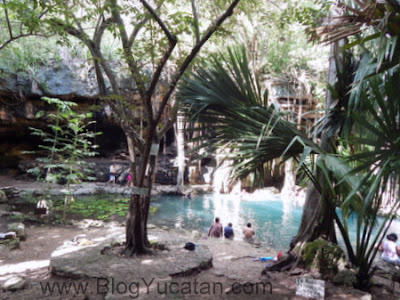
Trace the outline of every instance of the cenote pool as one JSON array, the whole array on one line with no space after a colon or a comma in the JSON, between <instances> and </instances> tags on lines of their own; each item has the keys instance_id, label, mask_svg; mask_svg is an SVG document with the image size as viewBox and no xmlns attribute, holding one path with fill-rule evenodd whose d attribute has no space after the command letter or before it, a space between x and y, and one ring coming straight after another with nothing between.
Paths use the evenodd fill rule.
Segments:
<instances>
[{"instance_id":1,"label":"cenote pool","mask_svg":"<svg viewBox=\"0 0 400 300\"><path fill-rule=\"evenodd\" d=\"M256 232L256 236L261 243L277 250L287 250L292 237L296 235L301 218L302 212L302 207L297 206L286 203L280 199L279 195L269 195L264 199L259 199L255 201L241 201L238 196L222 194L206 194L204 195L192 196L191 200L177 196L159 196L150 204L158 208L155 213L150 216L149 222L161 226L165 225L171 227L180 228L190 230L197 230L206 237L210 225L217 216L221 219L221 223L225 226L231 221L237 238L242 239L242 228L250 221ZM400 235L400 222L396 221L392 223L389 232L395 232ZM349 230L353 232L352 239L355 242L355 220L349 220ZM337 235L340 240L340 234L337 230Z\"/></svg>"},{"instance_id":2,"label":"cenote pool","mask_svg":"<svg viewBox=\"0 0 400 300\"><path fill-rule=\"evenodd\" d=\"M206 236L210 225L217 215L225 227L231 221L237 238L242 238L242 229L249 221L256 232L256 236L262 243L277 249L287 249L292 236L296 234L301 217L302 212L302 208L294 206L286 207L278 196L268 196L272 198L264 201L241 201L238 197L224 194L206 194L204 195L194 196L190 199L176 196L161 196L151 203L151 205L159 208L150 218L149 222L160 226L164 225L172 227L194 230L198 231Z\"/></svg>"},{"instance_id":3,"label":"cenote pool","mask_svg":"<svg viewBox=\"0 0 400 300\"><path fill-rule=\"evenodd\" d=\"M302 207L281 200L279 195L269 193L255 196L251 195L251 200L247 201L241 200L238 195L216 194L203 194L194 196L190 199L180 196L173 196L163 195L152 198L148 223L175 228L180 228L191 231L196 230L206 237L210 225L217 216L221 219L221 223L225 226L231 221L237 239L242 239L242 229L249 221L255 230L257 239L264 245L280 251L286 251L293 236L297 234L302 214ZM81 197L71 204L67 212L67 219L75 219L90 218L104 220L118 220L123 222L127 212L129 199L125 196L108 194ZM60 223L63 209L63 197L59 197L58 201L53 198L55 204L53 210ZM32 211L38 200L34 197L24 203L25 207L20 210ZM349 226L352 242L355 243L356 232L355 219L349 219ZM389 232L394 232L400 235L400 221L394 221L391 226ZM340 244L341 233L337 229L337 235Z\"/></svg>"}]
</instances>

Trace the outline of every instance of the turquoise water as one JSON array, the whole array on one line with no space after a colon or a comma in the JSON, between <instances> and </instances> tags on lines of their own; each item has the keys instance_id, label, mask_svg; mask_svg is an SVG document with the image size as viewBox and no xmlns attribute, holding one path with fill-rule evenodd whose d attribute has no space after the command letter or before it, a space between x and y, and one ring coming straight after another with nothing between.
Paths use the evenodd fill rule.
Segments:
<instances>
[{"instance_id":1,"label":"turquoise water","mask_svg":"<svg viewBox=\"0 0 400 300\"><path fill-rule=\"evenodd\" d=\"M206 194L191 197L193 199L188 199L178 196L160 196L150 204L159 208L156 213L150 216L149 222L161 226L165 225L171 227L193 230L199 231L202 235L206 236L210 225L216 217L220 218L222 224L225 226L230 222L232 223L236 239L242 239L242 229L249 221L255 230L257 239L263 244L279 251L287 251L291 238L297 234L298 227L300 223L302 212L302 207L293 205L286 203L280 199L279 195L268 195L264 199L256 201L242 201L236 196L217 194ZM349 221L349 228L351 232L351 239L355 244L355 218ZM394 232L400 235L400 222L396 221L391 226L389 232ZM340 243L340 234L337 230L337 235Z\"/></svg>"},{"instance_id":2,"label":"turquoise water","mask_svg":"<svg viewBox=\"0 0 400 300\"><path fill-rule=\"evenodd\" d=\"M219 217L225 227L229 222L233 224L233 227L236 238L242 238L242 229L249 221L256 232L256 237L264 244L278 250L284 250L288 248L291 238L296 235L302 212L302 208L294 206L286 207L278 196L262 201L242 201L236 196L215 194L207 195L193 196L192 199L187 199L177 196L160 196L156 201L152 201L151 205L159 208L155 214L151 216L149 222L160 226L164 225L179 228L195 230L206 236L209 228L215 217Z\"/></svg>"}]
</instances>

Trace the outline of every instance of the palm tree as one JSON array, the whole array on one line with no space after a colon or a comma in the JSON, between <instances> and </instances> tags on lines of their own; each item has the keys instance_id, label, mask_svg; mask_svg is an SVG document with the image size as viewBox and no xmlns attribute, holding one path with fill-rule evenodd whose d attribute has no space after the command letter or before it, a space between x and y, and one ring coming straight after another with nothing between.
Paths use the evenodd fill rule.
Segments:
<instances>
[{"instance_id":1,"label":"palm tree","mask_svg":"<svg viewBox=\"0 0 400 300\"><path fill-rule=\"evenodd\" d=\"M263 164L275 158L283 157L287 158L292 157L298 160L303 160L305 156L314 153L326 153L303 132L297 129L297 125L284 119L281 113L275 110L273 106L268 106L267 92L263 94L259 80L249 70L244 48L235 50L229 49L227 57L222 55L213 57L207 68L199 68L190 77L186 77L181 85L177 96L182 102L184 115L208 129L207 133L199 136L203 142L200 147L205 148L209 151L223 148L229 150L226 159L233 160L232 179L242 178L251 174L254 179L262 180ZM308 191L308 200L304 212L297 240L302 242L306 242L325 235L335 242L334 228L335 203L319 201L319 195L322 190L318 176L312 176L312 172L302 163L302 167L314 183L315 188Z\"/></svg>"},{"instance_id":2,"label":"palm tree","mask_svg":"<svg viewBox=\"0 0 400 300\"><path fill-rule=\"evenodd\" d=\"M180 87L177 97L182 103L181 113L192 121L204 126L193 128L202 132L198 139L202 142L199 147L205 149L209 152L213 152L217 149L230 149L225 159L235 159L231 179L235 180L253 174L255 178L262 180L262 167L264 163L281 156L286 150L285 157L290 157L303 152L303 146L300 141L292 141L296 137L301 137L308 142L306 135L297 129L295 124L285 121L280 112L268 104L267 93L263 94L259 80L252 74L248 67L248 63L244 48L229 48L227 56L217 55L211 59L211 68L199 68L189 76L183 79L183 83ZM291 148L287 146L292 143Z\"/></svg>"},{"instance_id":3,"label":"palm tree","mask_svg":"<svg viewBox=\"0 0 400 300\"><path fill-rule=\"evenodd\" d=\"M371 230L375 225L378 210L385 196L391 199L399 199L399 131L400 127L399 72L400 45L399 41L400 31L400 4L396 1L361 0L340 2L339 7L344 12L341 16L327 18L322 26L315 30L324 42L333 42L345 39L350 41L343 49L352 49L354 54L358 54L359 60L351 86L351 91L345 105L348 117L343 127L343 140L346 145L352 147L348 162L354 167L345 179L351 178L353 174L362 172L364 176L347 196L342 205L345 215L343 220L345 226L346 216L357 210L358 218L363 220L366 227L358 226L357 237L357 243L354 255L355 264L359 267L359 284L370 275L371 266L377 250L372 246L384 236L385 221L379 229L375 240L371 241ZM393 217L392 212L397 210L399 203L395 200L391 204L385 219L388 223ZM362 197L357 197L355 191L361 191Z\"/></svg>"},{"instance_id":4,"label":"palm tree","mask_svg":"<svg viewBox=\"0 0 400 300\"><path fill-rule=\"evenodd\" d=\"M353 78L349 69L350 59L342 59L344 66L338 70L336 90L332 88L333 96L336 100L336 106L330 110L319 132L325 132L325 144L323 148L316 144L293 124L283 119L279 112L275 111L261 92L260 84L255 76L249 71L246 56L243 50L228 50L228 56L218 56L213 58L208 69L200 68L183 82L179 90L178 97L184 105L184 115L208 128L206 135L199 136L203 142L202 147L212 151L218 148L230 149L226 158L234 161L232 178L240 178L250 174L262 174L261 169L266 161L282 156L296 158L313 181L313 188L308 190L308 197L303 213L303 218L296 241L304 243L321 236L329 236L333 231L333 219L338 224L344 239L350 261L358 268L358 286L362 287L371 274L371 266L377 251L373 246L382 239L387 229L387 222L393 219L393 212L399 208L399 201L395 202L375 236L373 233L379 208L382 202L382 196L390 185L390 194L399 193L394 187L399 183L399 155L391 155L390 153L399 154L400 133L399 126L400 113L397 88L398 73L388 74L366 80L361 95L364 99L363 110L355 111L348 108L352 98L345 92ZM358 224L356 246L352 245L347 228L347 216L357 212ZM318 165L319 173L315 176L303 163L304 157L313 153L319 154ZM326 145L335 148L339 146L349 151L340 153L341 159L328 153L332 151ZM339 219L334 209L340 204L343 210L343 218Z\"/></svg>"}]
</instances>

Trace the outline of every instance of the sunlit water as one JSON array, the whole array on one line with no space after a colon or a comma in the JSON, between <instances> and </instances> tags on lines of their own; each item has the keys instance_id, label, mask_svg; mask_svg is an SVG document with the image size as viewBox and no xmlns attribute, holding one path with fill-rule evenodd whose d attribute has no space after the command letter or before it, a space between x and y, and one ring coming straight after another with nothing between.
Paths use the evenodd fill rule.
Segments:
<instances>
[{"instance_id":1,"label":"sunlit water","mask_svg":"<svg viewBox=\"0 0 400 300\"><path fill-rule=\"evenodd\" d=\"M277 249L287 249L292 236L296 234L302 211L301 207L286 207L278 196L272 197L264 201L242 201L236 196L232 196L224 194L207 195L194 196L190 199L177 196L160 196L156 201L152 201L151 205L159 208L157 212L151 216L149 222L160 226L164 225L179 228L195 230L206 236L209 228L215 217L219 217L225 227L229 222L233 224L233 228L237 239L242 237L242 229L249 221L256 232L256 236L262 243Z\"/></svg>"},{"instance_id":2,"label":"sunlit water","mask_svg":"<svg viewBox=\"0 0 400 300\"><path fill-rule=\"evenodd\" d=\"M233 228L237 239L242 238L242 229L249 221L255 230L257 239L264 245L280 251L287 250L291 239L297 234L302 214L302 207L292 205L281 200L279 195L270 194L261 200L251 201L243 201L237 196L233 196L225 194L207 194L203 195L193 196L190 200L180 196L160 196L150 204L159 208L155 214L151 216L149 222L161 226L165 225L170 227L181 228L188 230L196 230L206 237L210 225L216 217L220 218L222 224L226 226L229 222L233 224ZM355 244L355 220L349 220L349 228L351 232L351 240ZM395 232L400 235L400 223L397 221L392 224L389 232ZM341 234L337 231L339 239Z\"/></svg>"}]
</instances>

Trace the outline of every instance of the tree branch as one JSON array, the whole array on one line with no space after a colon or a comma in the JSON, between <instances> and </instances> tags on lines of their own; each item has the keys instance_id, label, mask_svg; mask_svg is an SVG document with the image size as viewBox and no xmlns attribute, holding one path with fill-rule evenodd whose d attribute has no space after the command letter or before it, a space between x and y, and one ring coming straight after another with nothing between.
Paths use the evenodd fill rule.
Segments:
<instances>
[{"instance_id":1,"label":"tree branch","mask_svg":"<svg viewBox=\"0 0 400 300\"><path fill-rule=\"evenodd\" d=\"M124 48L127 47L128 47L128 35L126 31L126 29L118 9L117 1L115 0L111 0L110 2L112 3L111 8L111 12L114 19L114 20L118 26L119 31L121 36L121 40Z\"/></svg>"},{"instance_id":2,"label":"tree branch","mask_svg":"<svg viewBox=\"0 0 400 300\"><path fill-rule=\"evenodd\" d=\"M22 33L22 30L23 25L22 21L20 24L20 28L19 32L21 32L16 36L13 35L11 23L9 17L6 0L2 0L4 6L5 20L9 34L9 39L4 42L0 45L0 50L4 48L9 44L14 41L21 38L34 35L39 36L43 36L48 37L48 35L46 35L38 33L34 33L33 30L29 31L30 32ZM37 18L40 19L49 11L46 9L41 12Z\"/></svg>"},{"instance_id":3,"label":"tree branch","mask_svg":"<svg viewBox=\"0 0 400 300\"><path fill-rule=\"evenodd\" d=\"M192 11L194 20L195 39L195 46L200 40L200 35L199 24L198 17L195 0L191 0Z\"/></svg>"},{"instance_id":4,"label":"tree branch","mask_svg":"<svg viewBox=\"0 0 400 300\"><path fill-rule=\"evenodd\" d=\"M144 25L150 18L149 15L146 15L143 19L136 24L129 38L128 45L129 48L131 48L140 30ZM158 6L157 5L156 11L160 9L160 8L164 2L165 1L161 1Z\"/></svg>"},{"instance_id":5,"label":"tree branch","mask_svg":"<svg viewBox=\"0 0 400 300\"><path fill-rule=\"evenodd\" d=\"M166 35L169 41L176 40L176 38L168 29L165 24L160 18L156 12L146 1L147 0L140 0L140 1L149 12L159 25Z\"/></svg>"},{"instance_id":6,"label":"tree branch","mask_svg":"<svg viewBox=\"0 0 400 300\"><path fill-rule=\"evenodd\" d=\"M12 40L13 38L12 28L10 22L8 13L7 4L5 0L3 0L3 3L5 7L4 8L5 17L7 25L7 28L9 32L10 39Z\"/></svg>"},{"instance_id":7,"label":"tree branch","mask_svg":"<svg viewBox=\"0 0 400 300\"><path fill-rule=\"evenodd\" d=\"M163 111L178 82L192 61L196 56L204 44L227 18L233 14L234 8L238 5L241 0L235 0L222 15L219 16L210 26L199 42L193 47L190 54L186 58L176 73L172 81L169 86L169 88L163 98L161 104L154 120L156 124L160 121Z\"/></svg>"},{"instance_id":8,"label":"tree branch","mask_svg":"<svg viewBox=\"0 0 400 300\"><path fill-rule=\"evenodd\" d=\"M174 123L175 123L176 115L171 118L170 118L163 123L165 124L162 124L160 129L157 134L158 135L158 139L161 139L162 136L166 134L169 129L173 127Z\"/></svg>"},{"instance_id":9,"label":"tree branch","mask_svg":"<svg viewBox=\"0 0 400 300\"><path fill-rule=\"evenodd\" d=\"M160 120L165 107L177 84L177 83L192 61L205 43L225 20L232 15L234 9L241 0L235 0L223 14L214 21L200 41L192 49L192 50L176 73L172 82L169 86L169 88L163 98L155 118L148 126L148 131L149 133L146 138L145 144L145 148L143 156L143 163L148 161L152 140L158 137L153 135L158 133L153 131L156 130L156 127ZM168 34L169 32L158 16L159 24L170 39L170 47L165 54L159 64L157 70L159 70L158 77L165 65L164 59L168 59L170 54L168 50L170 50L173 42L173 36ZM143 184L145 172L145 168L142 168L139 181L139 187ZM154 92L154 88L151 90L150 87L147 91L147 97L151 96L150 91ZM142 4L147 3L145 0L141 0ZM153 76L152 85L154 81L154 77ZM150 103L150 100L145 102Z\"/></svg>"},{"instance_id":10,"label":"tree branch","mask_svg":"<svg viewBox=\"0 0 400 300\"><path fill-rule=\"evenodd\" d=\"M159 17L149 4L144 0L140 0L152 16L157 22L161 28L164 32L168 39L169 43L168 49L165 51L163 56L158 64L153 76L149 87L146 92L146 97L145 102L146 100L147 105L151 105L151 98L153 95L157 84L161 75L161 73L170 57L177 43L177 39L168 29L163 21Z\"/></svg>"},{"instance_id":11,"label":"tree branch","mask_svg":"<svg viewBox=\"0 0 400 300\"><path fill-rule=\"evenodd\" d=\"M9 39L1 44L0 45L0 50L4 48L13 41L17 40L17 39L33 35L34 34L28 33L24 34L22 34L15 37Z\"/></svg>"},{"instance_id":12,"label":"tree branch","mask_svg":"<svg viewBox=\"0 0 400 300\"><path fill-rule=\"evenodd\" d=\"M169 42L168 49L164 53L161 59L158 64L156 69L154 73L149 87L146 91L144 102L147 108L147 112L149 115L149 121L153 122L153 109L151 103L151 99L153 95L158 82L161 75L161 73L170 57L177 43L177 38L171 33L152 7L144 0L140 0L144 6L149 12L150 14L156 21L164 32L167 37Z\"/></svg>"}]
</instances>

